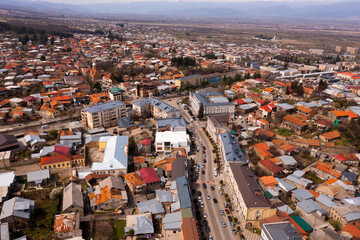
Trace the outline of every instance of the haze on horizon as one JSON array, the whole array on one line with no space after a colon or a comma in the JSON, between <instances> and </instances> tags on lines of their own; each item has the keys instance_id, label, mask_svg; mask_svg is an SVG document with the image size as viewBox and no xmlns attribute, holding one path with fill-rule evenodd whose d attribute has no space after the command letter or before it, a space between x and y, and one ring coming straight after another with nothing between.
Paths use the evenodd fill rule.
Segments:
<instances>
[{"instance_id":1,"label":"haze on horizon","mask_svg":"<svg viewBox=\"0 0 360 240\"><path fill-rule=\"evenodd\" d=\"M193 0L43 0L41 1L54 3L75 4L89 4L108 3L121 3L142 2L160 1L173 2L192 2ZM273 2L280 3L282 2L287 3L291 2L302 3L300 2L309 3L314 3L318 2L325 3L330 3L346 1L347 0L294 0L195 0L197 2Z\"/></svg>"}]
</instances>

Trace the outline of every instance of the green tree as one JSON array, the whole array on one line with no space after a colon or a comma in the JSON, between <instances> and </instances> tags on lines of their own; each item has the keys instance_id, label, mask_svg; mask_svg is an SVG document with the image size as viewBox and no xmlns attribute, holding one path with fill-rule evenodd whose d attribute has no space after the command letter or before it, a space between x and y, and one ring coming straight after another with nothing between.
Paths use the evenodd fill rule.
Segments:
<instances>
[{"instance_id":1,"label":"green tree","mask_svg":"<svg viewBox=\"0 0 360 240\"><path fill-rule=\"evenodd\" d=\"M217 59L217 58L213 52L209 53L204 56L209 59Z\"/></svg>"},{"instance_id":2,"label":"green tree","mask_svg":"<svg viewBox=\"0 0 360 240\"><path fill-rule=\"evenodd\" d=\"M328 83L325 81L321 79L319 82L318 87L318 91L321 92L325 90L326 88L327 90Z\"/></svg>"},{"instance_id":3,"label":"green tree","mask_svg":"<svg viewBox=\"0 0 360 240\"><path fill-rule=\"evenodd\" d=\"M101 84L100 82L96 81L93 85L93 89L97 92L101 92L102 89Z\"/></svg>"},{"instance_id":4,"label":"green tree","mask_svg":"<svg viewBox=\"0 0 360 240\"><path fill-rule=\"evenodd\" d=\"M111 79L113 84L117 84L118 83L123 82L123 78L121 74L113 73L112 72L110 79Z\"/></svg>"},{"instance_id":5,"label":"green tree","mask_svg":"<svg viewBox=\"0 0 360 240\"><path fill-rule=\"evenodd\" d=\"M201 121L203 119L204 115L204 108L202 103L201 102L198 112L198 117Z\"/></svg>"},{"instance_id":6,"label":"green tree","mask_svg":"<svg viewBox=\"0 0 360 240\"><path fill-rule=\"evenodd\" d=\"M288 87L286 87L286 94L289 95L290 93L290 91Z\"/></svg>"},{"instance_id":7,"label":"green tree","mask_svg":"<svg viewBox=\"0 0 360 240\"><path fill-rule=\"evenodd\" d=\"M51 130L48 132L48 136L49 140L53 140L57 139L58 135L58 131L56 129L52 129L54 130Z\"/></svg>"},{"instance_id":8,"label":"green tree","mask_svg":"<svg viewBox=\"0 0 360 240\"><path fill-rule=\"evenodd\" d=\"M129 154L133 156L136 156L138 153L138 148L135 140L134 137L131 137L129 140Z\"/></svg>"},{"instance_id":9,"label":"green tree","mask_svg":"<svg viewBox=\"0 0 360 240\"><path fill-rule=\"evenodd\" d=\"M335 228L335 231L340 231L342 228L341 223L339 221L333 220L335 221L332 220L328 222Z\"/></svg>"},{"instance_id":10,"label":"green tree","mask_svg":"<svg viewBox=\"0 0 360 240\"><path fill-rule=\"evenodd\" d=\"M288 63L286 63L285 62L284 67L285 70L288 69Z\"/></svg>"}]
</instances>

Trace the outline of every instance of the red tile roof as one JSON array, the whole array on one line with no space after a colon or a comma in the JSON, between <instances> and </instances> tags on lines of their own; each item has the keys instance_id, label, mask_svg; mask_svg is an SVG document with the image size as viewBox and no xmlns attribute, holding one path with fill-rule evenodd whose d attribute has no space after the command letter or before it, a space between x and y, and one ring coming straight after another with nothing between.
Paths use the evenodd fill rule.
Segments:
<instances>
[{"instance_id":1,"label":"red tile roof","mask_svg":"<svg viewBox=\"0 0 360 240\"><path fill-rule=\"evenodd\" d=\"M273 162L268 159L264 159L266 160L259 161L259 164L263 165L264 167L274 174L281 172L283 169L283 168L277 165Z\"/></svg>"},{"instance_id":2,"label":"red tile roof","mask_svg":"<svg viewBox=\"0 0 360 240\"><path fill-rule=\"evenodd\" d=\"M153 183L155 182L159 182L160 180L159 176L157 174L153 168L143 168L137 171L136 171L140 176L143 181L147 184Z\"/></svg>"},{"instance_id":3,"label":"red tile roof","mask_svg":"<svg viewBox=\"0 0 360 240\"><path fill-rule=\"evenodd\" d=\"M40 166L41 165L53 164L65 162L70 162L71 160L68 156L62 155L58 155L54 156L46 157L41 158Z\"/></svg>"},{"instance_id":4,"label":"red tile roof","mask_svg":"<svg viewBox=\"0 0 360 240\"><path fill-rule=\"evenodd\" d=\"M286 115L283 119L290 122L295 124L299 126L305 126L307 125L306 122L294 116L290 115Z\"/></svg>"}]
</instances>

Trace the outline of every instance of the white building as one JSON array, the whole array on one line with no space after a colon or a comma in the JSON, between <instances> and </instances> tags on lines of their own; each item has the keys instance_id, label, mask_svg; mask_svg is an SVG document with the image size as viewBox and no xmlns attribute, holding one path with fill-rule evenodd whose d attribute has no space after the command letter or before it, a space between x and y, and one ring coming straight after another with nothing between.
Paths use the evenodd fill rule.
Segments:
<instances>
[{"instance_id":1,"label":"white building","mask_svg":"<svg viewBox=\"0 0 360 240\"><path fill-rule=\"evenodd\" d=\"M189 137L187 133L183 131L179 132L166 131L164 132L157 132L156 135L155 140L155 144L156 152L165 153L171 153L172 149L175 148L183 148L186 150L186 154L190 152L190 141Z\"/></svg>"},{"instance_id":2,"label":"white building","mask_svg":"<svg viewBox=\"0 0 360 240\"><path fill-rule=\"evenodd\" d=\"M91 172L98 174L110 174L117 177L120 175L127 173L128 161L128 148L129 136L106 136L99 139L99 150L104 150L103 158L98 162L92 162Z\"/></svg>"},{"instance_id":3,"label":"white building","mask_svg":"<svg viewBox=\"0 0 360 240\"><path fill-rule=\"evenodd\" d=\"M189 100L190 98L191 105L195 111L194 114L198 114L201 104L203 105L204 111L204 116L227 114L231 115L230 116L230 118L232 118L235 111L235 106L234 104L229 102L227 98L226 98L219 92L202 92L198 93L190 93Z\"/></svg>"}]
</instances>

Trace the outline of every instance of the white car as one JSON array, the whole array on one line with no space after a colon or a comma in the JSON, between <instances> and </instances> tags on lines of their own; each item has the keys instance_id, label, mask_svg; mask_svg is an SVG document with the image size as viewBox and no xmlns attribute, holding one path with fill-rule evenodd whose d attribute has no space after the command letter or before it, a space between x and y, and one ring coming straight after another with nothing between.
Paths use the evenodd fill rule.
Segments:
<instances>
[{"instance_id":1,"label":"white car","mask_svg":"<svg viewBox=\"0 0 360 240\"><path fill-rule=\"evenodd\" d=\"M204 211L203 216L205 218L207 218L207 215Z\"/></svg>"},{"instance_id":2,"label":"white car","mask_svg":"<svg viewBox=\"0 0 360 240\"><path fill-rule=\"evenodd\" d=\"M198 196L198 200L201 201L202 199L202 197L200 196Z\"/></svg>"},{"instance_id":3,"label":"white car","mask_svg":"<svg viewBox=\"0 0 360 240\"><path fill-rule=\"evenodd\" d=\"M204 208L204 205L201 201L200 206L202 208Z\"/></svg>"},{"instance_id":4,"label":"white car","mask_svg":"<svg viewBox=\"0 0 360 240\"><path fill-rule=\"evenodd\" d=\"M210 195L207 195L207 199L210 200L211 199Z\"/></svg>"},{"instance_id":5,"label":"white car","mask_svg":"<svg viewBox=\"0 0 360 240\"><path fill-rule=\"evenodd\" d=\"M218 175L218 174L215 170L214 175L216 178Z\"/></svg>"}]
</instances>

